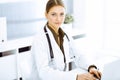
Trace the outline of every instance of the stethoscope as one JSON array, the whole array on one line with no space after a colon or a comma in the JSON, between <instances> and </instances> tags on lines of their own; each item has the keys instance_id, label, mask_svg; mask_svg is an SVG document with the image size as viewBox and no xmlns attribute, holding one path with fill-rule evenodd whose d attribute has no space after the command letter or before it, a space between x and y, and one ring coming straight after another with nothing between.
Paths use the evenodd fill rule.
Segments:
<instances>
[{"instance_id":1,"label":"stethoscope","mask_svg":"<svg viewBox=\"0 0 120 80\"><path fill-rule=\"evenodd\" d=\"M50 55L51 59L55 58L54 57L53 51L50 38L48 32L46 28L46 24L44 27L44 31L46 35L47 40L49 45ZM70 40L66 33L65 34L65 35L67 38L69 42ZM65 64L66 63L66 59L65 58L64 60ZM65 56L64 54L64 59L65 57Z\"/></svg>"},{"instance_id":2,"label":"stethoscope","mask_svg":"<svg viewBox=\"0 0 120 80\"><path fill-rule=\"evenodd\" d=\"M46 28L46 24L44 27L44 32L45 32L48 43L49 47L50 54L51 62L54 61L54 55L51 43L50 38L48 32ZM64 58L65 67L64 68L64 72L67 68L67 66L65 54L63 54ZM70 41L70 40L67 34L65 32L65 35L68 41ZM72 59L76 57L74 56L72 57L70 58ZM70 68L69 70L71 70Z\"/></svg>"}]
</instances>

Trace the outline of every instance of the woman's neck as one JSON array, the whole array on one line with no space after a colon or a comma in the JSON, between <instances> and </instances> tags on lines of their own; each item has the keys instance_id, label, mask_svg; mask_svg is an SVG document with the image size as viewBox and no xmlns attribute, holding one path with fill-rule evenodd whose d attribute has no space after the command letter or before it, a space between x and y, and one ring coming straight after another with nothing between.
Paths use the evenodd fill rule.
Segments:
<instances>
[{"instance_id":1,"label":"woman's neck","mask_svg":"<svg viewBox=\"0 0 120 80\"><path fill-rule=\"evenodd\" d=\"M48 26L52 28L57 34L59 34L58 29L59 31L59 27L51 26L53 25L48 24Z\"/></svg>"}]
</instances>

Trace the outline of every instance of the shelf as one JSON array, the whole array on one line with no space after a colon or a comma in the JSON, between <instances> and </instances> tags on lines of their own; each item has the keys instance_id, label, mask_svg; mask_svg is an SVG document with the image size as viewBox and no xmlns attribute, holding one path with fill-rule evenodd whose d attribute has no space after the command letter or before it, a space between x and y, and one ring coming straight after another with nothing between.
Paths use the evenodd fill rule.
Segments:
<instances>
[{"instance_id":1,"label":"shelf","mask_svg":"<svg viewBox=\"0 0 120 80\"><path fill-rule=\"evenodd\" d=\"M28 36L30 37L26 37L17 39L9 40L5 42L0 44L0 52L2 52L12 50L23 47L28 46L30 46L31 45L33 40L33 36Z\"/></svg>"}]
</instances>

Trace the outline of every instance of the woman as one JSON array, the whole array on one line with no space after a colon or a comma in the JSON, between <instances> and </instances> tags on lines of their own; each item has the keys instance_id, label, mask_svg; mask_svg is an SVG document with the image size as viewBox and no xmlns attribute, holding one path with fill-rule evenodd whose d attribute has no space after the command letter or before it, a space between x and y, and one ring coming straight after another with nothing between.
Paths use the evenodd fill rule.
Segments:
<instances>
[{"instance_id":1,"label":"woman","mask_svg":"<svg viewBox=\"0 0 120 80\"><path fill-rule=\"evenodd\" d=\"M72 37L71 37L63 31L61 27L60 27L64 21L65 17L65 8L63 2L60 0L49 0L46 6L46 10L45 15L48 21L47 22L45 26L43 27L38 35L36 35L36 37L32 46L32 52L36 65L36 66L40 79L45 80L96 80L97 78L100 79L101 73L98 71L96 66L94 65L87 65L87 62L82 62L86 60L84 60L83 56L76 52L75 48L74 47ZM88 70L88 72L83 73L79 70L80 71L71 70L69 69L70 65L71 62L75 62L76 66L80 68ZM81 73L83 74L80 74Z\"/></svg>"}]
</instances>

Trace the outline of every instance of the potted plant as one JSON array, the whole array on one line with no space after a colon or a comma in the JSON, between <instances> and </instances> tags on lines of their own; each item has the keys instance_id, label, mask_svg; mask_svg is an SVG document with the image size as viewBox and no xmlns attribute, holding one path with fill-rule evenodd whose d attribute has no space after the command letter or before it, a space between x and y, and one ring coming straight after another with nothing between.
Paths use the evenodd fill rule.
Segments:
<instances>
[{"instance_id":1,"label":"potted plant","mask_svg":"<svg viewBox=\"0 0 120 80\"><path fill-rule=\"evenodd\" d=\"M72 30L72 24L74 20L72 15L67 13L65 16L64 25L63 23L63 28L69 30L69 31Z\"/></svg>"},{"instance_id":2,"label":"potted plant","mask_svg":"<svg viewBox=\"0 0 120 80\"><path fill-rule=\"evenodd\" d=\"M67 13L65 16L64 24L69 24L73 22L74 20L72 15Z\"/></svg>"}]
</instances>

